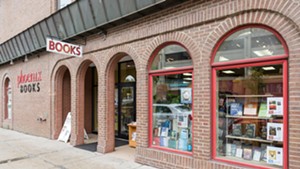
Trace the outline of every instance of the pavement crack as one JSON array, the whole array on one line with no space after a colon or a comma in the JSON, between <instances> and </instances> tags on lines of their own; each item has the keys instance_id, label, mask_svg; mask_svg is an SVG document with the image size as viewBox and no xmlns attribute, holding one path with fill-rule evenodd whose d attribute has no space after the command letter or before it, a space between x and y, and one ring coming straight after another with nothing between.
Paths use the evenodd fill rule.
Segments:
<instances>
[{"instance_id":1,"label":"pavement crack","mask_svg":"<svg viewBox=\"0 0 300 169\"><path fill-rule=\"evenodd\" d=\"M46 163L47 163L55 167L56 168L63 169L67 169L67 168L61 165L57 165L49 161L44 159L43 161Z\"/></svg>"},{"instance_id":2,"label":"pavement crack","mask_svg":"<svg viewBox=\"0 0 300 169\"><path fill-rule=\"evenodd\" d=\"M0 161L0 164L3 164L17 161L25 159L32 158L29 156L25 156L23 157L19 157L5 160Z\"/></svg>"}]
</instances>

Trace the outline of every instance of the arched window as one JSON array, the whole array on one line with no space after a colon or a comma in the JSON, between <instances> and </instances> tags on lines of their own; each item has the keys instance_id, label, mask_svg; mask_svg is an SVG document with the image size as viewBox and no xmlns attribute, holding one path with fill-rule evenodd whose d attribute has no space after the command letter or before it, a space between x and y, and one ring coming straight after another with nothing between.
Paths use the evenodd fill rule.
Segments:
<instances>
[{"instance_id":1,"label":"arched window","mask_svg":"<svg viewBox=\"0 0 300 169\"><path fill-rule=\"evenodd\" d=\"M4 119L12 119L12 90L11 83L9 78L7 78L5 79L4 90L4 111L5 109L4 114Z\"/></svg>"},{"instance_id":2,"label":"arched window","mask_svg":"<svg viewBox=\"0 0 300 169\"><path fill-rule=\"evenodd\" d=\"M270 31L266 29L255 27L251 27L239 30L229 36L218 45L220 45L216 53L214 61L215 63L220 62L226 62L254 58L260 58L272 56L276 56L285 55L286 53L285 49L281 41L275 34Z\"/></svg>"},{"instance_id":3,"label":"arched window","mask_svg":"<svg viewBox=\"0 0 300 169\"><path fill-rule=\"evenodd\" d=\"M187 51L183 46L176 44L168 44L170 45L165 45L154 52L149 70L150 103L150 147L162 149L169 151L176 151L180 153L185 153L190 154L192 150L192 119L193 115L192 110L193 99L192 95L193 79L192 59Z\"/></svg>"},{"instance_id":4,"label":"arched window","mask_svg":"<svg viewBox=\"0 0 300 169\"><path fill-rule=\"evenodd\" d=\"M225 36L220 41L216 47L212 64L212 69L213 85L212 89L213 97L213 108L212 112L213 124L213 158L217 160L253 167L264 168L272 167L277 168L287 167L287 63L287 48L285 43L278 33L267 27L259 25L241 27Z\"/></svg>"}]
</instances>

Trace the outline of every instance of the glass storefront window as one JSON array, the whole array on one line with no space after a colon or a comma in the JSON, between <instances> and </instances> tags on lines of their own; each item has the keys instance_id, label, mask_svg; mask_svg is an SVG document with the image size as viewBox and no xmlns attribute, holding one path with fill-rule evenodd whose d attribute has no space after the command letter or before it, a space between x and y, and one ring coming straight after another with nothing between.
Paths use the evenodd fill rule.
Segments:
<instances>
[{"instance_id":1,"label":"glass storefront window","mask_svg":"<svg viewBox=\"0 0 300 169\"><path fill-rule=\"evenodd\" d=\"M217 156L248 163L249 162L266 166L282 166L283 162L283 116L284 112L283 105L283 69L282 65L267 65L263 66L258 66L238 68L217 70L217 101L218 105L217 120ZM276 154L273 159L271 152Z\"/></svg>"},{"instance_id":2,"label":"glass storefront window","mask_svg":"<svg viewBox=\"0 0 300 169\"><path fill-rule=\"evenodd\" d=\"M243 29L234 33L230 36L222 43L217 52L215 58L214 62L223 62L237 60L253 58L257 58L271 56L276 56L285 54L285 52L281 42L273 33L267 30L260 28L246 28L248 29Z\"/></svg>"},{"instance_id":3,"label":"glass storefront window","mask_svg":"<svg viewBox=\"0 0 300 169\"><path fill-rule=\"evenodd\" d=\"M152 112L153 117L152 121L153 131L153 145L156 145L164 147L186 151L192 151L192 87L192 83L191 76L186 76L183 74L176 74L172 75L157 76L153 77L153 87L152 91L153 99Z\"/></svg>"},{"instance_id":4,"label":"glass storefront window","mask_svg":"<svg viewBox=\"0 0 300 169\"><path fill-rule=\"evenodd\" d=\"M223 41L217 50L213 63L224 62L222 65L213 65L213 92L215 93L213 97L213 104L216 108L213 110L214 124L214 141L213 145L214 149L213 157L220 160L257 168L286 168L287 134L287 105L286 101L287 97L287 83L286 79L287 65L287 54L283 45L285 43L268 29L254 27L248 28L238 30ZM256 60L250 59L260 57L265 57L265 60ZM240 65L238 61L243 61Z\"/></svg>"},{"instance_id":5,"label":"glass storefront window","mask_svg":"<svg viewBox=\"0 0 300 169\"><path fill-rule=\"evenodd\" d=\"M192 68L186 69L187 66L191 66L192 62L190 57L184 48L178 45L170 45L163 48L154 59L151 68L153 70L164 70L168 69L166 72L162 71L160 73L152 74L150 69L150 77L152 84L152 96L151 100L152 104L151 112L152 120L150 125L151 127L151 145L154 147L158 147L168 149L177 150L185 152L191 152L193 146L192 142L193 138L192 133L192 123L193 119L192 108L193 101L192 92L192 84L193 80L192 75ZM177 68L174 72L171 68ZM179 69L183 67L183 71Z\"/></svg>"},{"instance_id":6,"label":"glass storefront window","mask_svg":"<svg viewBox=\"0 0 300 169\"><path fill-rule=\"evenodd\" d=\"M189 55L186 50L182 47L178 45L168 45L159 51L157 55L152 62L151 70L156 70L169 69L176 68L186 66L192 66L192 61Z\"/></svg>"}]
</instances>

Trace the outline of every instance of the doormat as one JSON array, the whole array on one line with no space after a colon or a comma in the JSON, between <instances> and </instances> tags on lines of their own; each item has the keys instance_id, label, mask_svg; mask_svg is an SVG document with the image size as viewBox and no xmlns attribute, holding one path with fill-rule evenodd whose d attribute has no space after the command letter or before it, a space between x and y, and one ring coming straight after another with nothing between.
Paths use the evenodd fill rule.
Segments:
<instances>
[{"instance_id":1,"label":"doormat","mask_svg":"<svg viewBox=\"0 0 300 169\"><path fill-rule=\"evenodd\" d=\"M97 142L94 143L84 144L76 146L74 147L81 149L93 152L96 152L97 150ZM121 140L115 139L115 147L119 147L124 145L128 145L128 141L124 140Z\"/></svg>"}]
</instances>

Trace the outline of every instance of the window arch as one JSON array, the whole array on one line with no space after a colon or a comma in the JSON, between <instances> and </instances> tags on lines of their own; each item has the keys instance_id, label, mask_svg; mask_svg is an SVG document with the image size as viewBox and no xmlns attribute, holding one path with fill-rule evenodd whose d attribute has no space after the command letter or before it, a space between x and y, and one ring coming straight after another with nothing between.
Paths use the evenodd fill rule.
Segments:
<instances>
[{"instance_id":1,"label":"window arch","mask_svg":"<svg viewBox=\"0 0 300 169\"><path fill-rule=\"evenodd\" d=\"M192 109L193 99L192 95L193 81L193 73L192 60L189 53L184 46L177 43L167 43L160 46L154 53L149 65L149 85L150 95L149 93L150 121L149 129L150 137L149 146L155 148L186 154L191 154L193 145L192 130Z\"/></svg>"},{"instance_id":2,"label":"window arch","mask_svg":"<svg viewBox=\"0 0 300 169\"><path fill-rule=\"evenodd\" d=\"M192 61L190 56L185 48L180 45L176 44L171 44L166 46L160 50L159 51L152 61L151 68L151 70L162 70L167 69L178 68L188 66L192 66Z\"/></svg>"},{"instance_id":3,"label":"window arch","mask_svg":"<svg viewBox=\"0 0 300 169\"><path fill-rule=\"evenodd\" d=\"M287 60L288 54L287 47L283 39L277 32L266 26L258 25L248 25L237 28L222 38L216 46L212 62L212 83L213 81L212 94L213 144L212 150L214 159L226 162L252 167L267 168L272 167L287 168L287 100ZM271 154L276 153L276 158Z\"/></svg>"},{"instance_id":4,"label":"window arch","mask_svg":"<svg viewBox=\"0 0 300 169\"><path fill-rule=\"evenodd\" d=\"M12 91L11 82L9 78L8 77L5 79L4 86L4 119L12 119Z\"/></svg>"},{"instance_id":5,"label":"window arch","mask_svg":"<svg viewBox=\"0 0 300 169\"><path fill-rule=\"evenodd\" d=\"M212 60L213 66L230 64L231 63L239 63L253 61L260 61L273 59L269 57L286 58L288 55L288 51L287 46L282 38L277 32L270 28L265 26L259 25L254 25L252 26L244 26L240 27L224 36L216 46L215 51L213 54L214 59Z\"/></svg>"}]
</instances>

